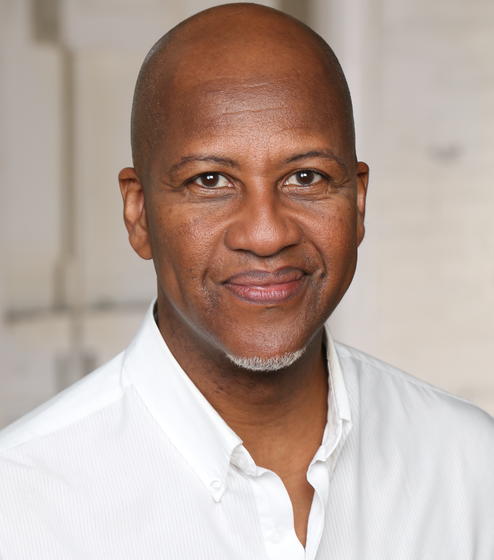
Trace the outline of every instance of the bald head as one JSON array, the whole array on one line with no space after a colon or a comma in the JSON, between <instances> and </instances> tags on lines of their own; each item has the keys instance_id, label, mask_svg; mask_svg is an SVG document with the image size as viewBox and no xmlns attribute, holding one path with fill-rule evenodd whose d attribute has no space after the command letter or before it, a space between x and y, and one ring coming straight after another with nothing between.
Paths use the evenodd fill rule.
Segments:
<instances>
[{"instance_id":1,"label":"bald head","mask_svg":"<svg viewBox=\"0 0 494 560\"><path fill-rule=\"evenodd\" d=\"M313 96L313 91L317 88L322 112L331 112L331 120L341 128L349 151L354 155L354 130L351 101L345 78L335 55L322 38L299 21L279 11L259 5L242 3L219 6L201 12L183 21L158 40L147 55L139 73L134 94L131 124L131 137L134 166L145 183L150 161L167 130L167 118L171 112L183 112L187 118L193 118L194 107L179 103L185 92L216 92L218 101L226 103L235 95L235 87L250 88L254 95L261 86L282 98L287 88L300 90L297 95Z\"/></svg>"}]
</instances>

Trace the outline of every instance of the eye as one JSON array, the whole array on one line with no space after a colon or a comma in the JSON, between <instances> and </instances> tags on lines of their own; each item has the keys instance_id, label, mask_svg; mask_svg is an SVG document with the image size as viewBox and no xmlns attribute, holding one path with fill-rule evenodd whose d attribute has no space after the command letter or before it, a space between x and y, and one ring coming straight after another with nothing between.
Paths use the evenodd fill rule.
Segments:
<instances>
[{"instance_id":1,"label":"eye","mask_svg":"<svg viewBox=\"0 0 494 560\"><path fill-rule=\"evenodd\" d=\"M284 183L286 185L305 186L305 187L313 185L326 178L321 174L316 172L308 169L303 169L305 170L300 170L294 173L287 178Z\"/></svg>"},{"instance_id":2,"label":"eye","mask_svg":"<svg viewBox=\"0 0 494 560\"><path fill-rule=\"evenodd\" d=\"M225 177L221 174L212 172L207 172L209 173L204 173L198 176L194 179L191 182L205 188L216 188L227 187L231 185L230 181Z\"/></svg>"}]
</instances>

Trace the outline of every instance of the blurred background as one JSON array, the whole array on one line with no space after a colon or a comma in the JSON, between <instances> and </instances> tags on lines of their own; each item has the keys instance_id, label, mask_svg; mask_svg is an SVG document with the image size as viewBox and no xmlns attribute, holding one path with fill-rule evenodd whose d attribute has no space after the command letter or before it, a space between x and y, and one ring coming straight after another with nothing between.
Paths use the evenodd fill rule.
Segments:
<instances>
[{"instance_id":1,"label":"blurred background","mask_svg":"<svg viewBox=\"0 0 494 560\"><path fill-rule=\"evenodd\" d=\"M494 3L490 0L339 0L286 1L259 2L294 14L324 36L335 50L346 72L355 106L359 158L371 165L366 238L360 250L360 263L354 283L331 322L336 338L366 351L436 385L471 400L494 414L494 187L492 183L494 136ZM0 427L12 421L123 349L128 344L155 292L153 264L139 260L128 245L116 178L119 168L130 164L129 121L133 85L144 55L158 37L183 18L219 2L195 0L0 0L0 268Z\"/></svg>"}]
</instances>

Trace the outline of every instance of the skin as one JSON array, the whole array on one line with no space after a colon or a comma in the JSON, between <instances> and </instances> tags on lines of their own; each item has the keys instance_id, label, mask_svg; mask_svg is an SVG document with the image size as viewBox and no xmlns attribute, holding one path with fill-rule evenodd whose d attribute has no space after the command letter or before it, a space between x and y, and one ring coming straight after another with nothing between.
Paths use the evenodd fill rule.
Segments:
<instances>
[{"instance_id":1,"label":"skin","mask_svg":"<svg viewBox=\"0 0 494 560\"><path fill-rule=\"evenodd\" d=\"M121 170L119 177L130 244L142 258L154 260L157 276L159 329L177 361L222 417L237 432L257 464L275 471L284 483L293 505L295 532L304 546L313 491L306 479L307 468L321 441L327 417L327 373L323 348L323 325L346 291L355 271L358 246L363 238L368 166L355 160L353 133L338 71L317 37L302 24L276 11L253 5L229 5L204 11L179 26L159 44L145 62L136 91L133 128L134 167ZM305 353L293 365L277 372L252 372L235 366L225 355L270 358L307 347Z\"/></svg>"}]
</instances>

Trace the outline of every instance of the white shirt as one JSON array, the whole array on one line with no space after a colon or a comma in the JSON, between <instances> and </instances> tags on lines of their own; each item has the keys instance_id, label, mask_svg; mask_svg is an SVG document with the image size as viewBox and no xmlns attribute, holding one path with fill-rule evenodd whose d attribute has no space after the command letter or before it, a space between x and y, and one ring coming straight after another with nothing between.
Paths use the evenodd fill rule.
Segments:
<instances>
[{"instance_id":1,"label":"white shirt","mask_svg":"<svg viewBox=\"0 0 494 560\"><path fill-rule=\"evenodd\" d=\"M150 307L139 334L125 352L0 433L0 559L5 560L173 559L188 560L494 560L494 423L491 417L472 405L432 387L358 351L333 342L327 331L330 386L328 422L321 445L306 474L315 491L309 518L306 549L295 536L290 499L278 475L256 465L241 441L199 392L172 356L156 327Z\"/></svg>"}]
</instances>

